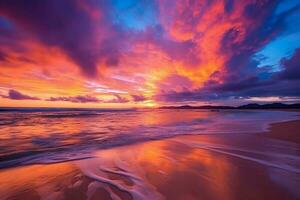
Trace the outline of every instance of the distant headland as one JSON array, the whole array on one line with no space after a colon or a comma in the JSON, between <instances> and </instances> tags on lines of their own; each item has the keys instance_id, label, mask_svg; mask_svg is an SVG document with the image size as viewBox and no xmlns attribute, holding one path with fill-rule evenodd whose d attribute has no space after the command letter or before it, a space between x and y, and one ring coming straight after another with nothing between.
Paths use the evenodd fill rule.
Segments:
<instances>
[{"instance_id":1,"label":"distant headland","mask_svg":"<svg viewBox=\"0 0 300 200\"><path fill-rule=\"evenodd\" d=\"M188 105L176 106L164 106L159 108L162 109L300 109L300 103L292 104L277 103L263 104L251 103L253 104L249 104L238 106L215 106L211 105L195 106Z\"/></svg>"}]
</instances>

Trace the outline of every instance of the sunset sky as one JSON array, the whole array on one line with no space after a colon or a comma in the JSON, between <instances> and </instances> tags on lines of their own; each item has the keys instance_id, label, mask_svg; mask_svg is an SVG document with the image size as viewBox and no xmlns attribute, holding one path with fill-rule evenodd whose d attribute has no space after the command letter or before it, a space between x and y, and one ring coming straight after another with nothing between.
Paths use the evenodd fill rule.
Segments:
<instances>
[{"instance_id":1,"label":"sunset sky","mask_svg":"<svg viewBox=\"0 0 300 200\"><path fill-rule=\"evenodd\" d=\"M172 0L0 0L0 106L39 107L93 107L118 108L189 104L194 105L212 104L217 105L236 105L253 102L263 103L268 102L286 102L291 103L300 102L300 1L292 0Z\"/></svg>"}]
</instances>

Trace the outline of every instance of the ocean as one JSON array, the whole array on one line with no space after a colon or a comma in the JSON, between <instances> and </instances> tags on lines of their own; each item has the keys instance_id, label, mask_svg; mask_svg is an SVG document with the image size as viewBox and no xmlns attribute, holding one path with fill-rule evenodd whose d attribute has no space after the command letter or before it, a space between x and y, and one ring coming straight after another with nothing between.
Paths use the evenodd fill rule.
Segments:
<instances>
[{"instance_id":1,"label":"ocean","mask_svg":"<svg viewBox=\"0 0 300 200\"><path fill-rule=\"evenodd\" d=\"M107 148L150 140L158 140L164 138L173 137L179 135L188 135L217 134L219 135L237 133L250 134L266 131L271 123L291 120L299 118L299 114L294 112L276 111L246 110L196 110L164 109L118 110L66 109L37 109L16 110L3 112L0 113L0 168L16 165L32 163L47 163L78 159L90 157L93 151L101 149Z\"/></svg>"}]
</instances>

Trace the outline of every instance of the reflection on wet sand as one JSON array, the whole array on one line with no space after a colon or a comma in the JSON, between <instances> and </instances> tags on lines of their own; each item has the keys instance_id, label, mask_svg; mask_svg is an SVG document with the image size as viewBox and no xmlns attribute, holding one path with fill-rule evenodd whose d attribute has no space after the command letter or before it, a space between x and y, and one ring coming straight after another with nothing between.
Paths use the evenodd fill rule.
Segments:
<instances>
[{"instance_id":1,"label":"reflection on wet sand","mask_svg":"<svg viewBox=\"0 0 300 200\"><path fill-rule=\"evenodd\" d=\"M195 143L195 138L202 140L210 140L211 136L198 136L192 137L177 138L152 142L111 150L98 152L96 159L85 162L85 166L98 166L97 170L108 168L114 169L114 173L129 173L128 178L135 177L143 179L143 183L149 183L153 188L148 185L141 185L139 193L143 195L142 191L152 191L151 194L157 193L161 194L155 196L158 200L159 198L172 199L242 199L247 196L250 199L293 199L295 194L286 190L276 183L269 174L268 167L249 161L199 148L192 147L182 142L187 140ZM85 174L94 174L89 169L81 168ZM123 185L120 181L112 180L110 184ZM132 187L126 187L128 192L132 193ZM145 194L142 199L154 199L154 197L147 198ZM293 172L284 172L288 174ZM291 181L290 185L294 184ZM93 162L88 164L89 161ZM81 165L79 160L79 166Z\"/></svg>"},{"instance_id":2,"label":"reflection on wet sand","mask_svg":"<svg viewBox=\"0 0 300 200\"><path fill-rule=\"evenodd\" d=\"M80 178L78 177L79 171L74 169L74 167L70 164L66 163L66 164L39 165L26 166L3 170L0 173L0 189L1 199L58 199L62 196L65 189L74 185L79 184L75 181Z\"/></svg>"},{"instance_id":3,"label":"reflection on wet sand","mask_svg":"<svg viewBox=\"0 0 300 200\"><path fill-rule=\"evenodd\" d=\"M273 159L278 159L276 154L271 158L268 152L264 153L263 148L259 149L262 153L258 157L247 150L246 145L244 149L239 147L240 155L246 152L248 157L242 158L208 149L208 144L213 144L220 148L233 143L237 141L220 137L208 136L184 136L174 138L131 145L96 152L94 158L57 164L41 165L34 165L0 170L0 189L1 199L53 199L57 200L64 199L137 199L175 199L226 199L272 199L296 199L300 197L296 187L299 183L299 173L295 172L289 168L279 168L262 164L246 158L264 159L270 162L278 162ZM295 153L293 160L299 159ZM231 149L230 153L238 153ZM291 161L283 160L292 165ZM240 139L239 143L246 143ZM200 146L206 145L204 149Z\"/></svg>"}]
</instances>

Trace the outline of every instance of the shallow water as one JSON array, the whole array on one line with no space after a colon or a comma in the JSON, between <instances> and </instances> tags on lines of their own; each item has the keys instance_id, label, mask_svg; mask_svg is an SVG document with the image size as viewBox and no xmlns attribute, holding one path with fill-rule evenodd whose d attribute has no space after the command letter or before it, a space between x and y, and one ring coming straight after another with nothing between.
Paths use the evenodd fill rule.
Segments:
<instances>
[{"instance_id":1,"label":"shallow water","mask_svg":"<svg viewBox=\"0 0 300 200\"><path fill-rule=\"evenodd\" d=\"M26 112L22 111L8 112L0 112L0 168L16 165L35 163L48 163L92 157L92 152L101 149L107 148L150 140L189 134L220 134L243 133L248 134L266 131L270 123L282 121L286 121L300 118L298 113L293 112L275 111L261 111L253 110L249 111L241 110L223 110L219 111L203 110L123 110L117 111L111 110L62 110L30 111L26 110Z\"/></svg>"}]
</instances>

